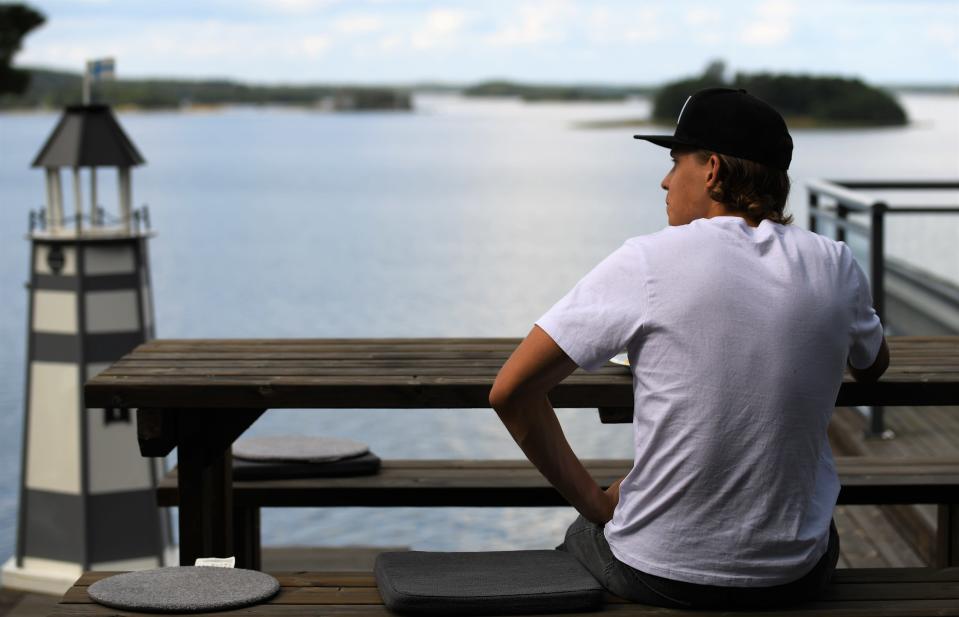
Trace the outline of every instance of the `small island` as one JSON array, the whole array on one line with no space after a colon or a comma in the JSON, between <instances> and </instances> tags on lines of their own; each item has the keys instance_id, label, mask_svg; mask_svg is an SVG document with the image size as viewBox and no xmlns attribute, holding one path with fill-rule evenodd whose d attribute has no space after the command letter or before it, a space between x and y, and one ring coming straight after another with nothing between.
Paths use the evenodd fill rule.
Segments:
<instances>
[{"instance_id":1,"label":"small island","mask_svg":"<svg viewBox=\"0 0 959 617\"><path fill-rule=\"evenodd\" d=\"M701 89L713 87L741 88L769 103L781 113L791 128L850 128L900 126L907 124L908 119L904 109L888 91L867 84L860 80L840 77L765 73L738 73L731 79L724 79L725 65L720 61L713 61L700 76L670 82L658 89L652 99L653 106L650 118L632 118L579 123L580 128L613 128L648 125L673 126L688 96Z\"/></svg>"},{"instance_id":2,"label":"small island","mask_svg":"<svg viewBox=\"0 0 959 617\"><path fill-rule=\"evenodd\" d=\"M688 95L700 89L710 87L724 87L741 88L766 101L779 111L791 126L800 127L820 126L825 127L898 126L907 124L907 114L891 94L885 91L866 84L860 80L831 76L820 76L762 73L737 73L732 80L724 80L725 65L718 60L709 65L701 76L669 83L662 87L655 96L652 114L653 119L675 121Z\"/></svg>"},{"instance_id":3,"label":"small island","mask_svg":"<svg viewBox=\"0 0 959 617\"><path fill-rule=\"evenodd\" d=\"M487 81L464 89L461 94L470 97L507 97L518 98L526 102L544 102L548 101L569 102L584 101L611 102L622 101L631 96L649 94L652 89L635 86L577 85L536 85L505 81Z\"/></svg>"},{"instance_id":4,"label":"small island","mask_svg":"<svg viewBox=\"0 0 959 617\"><path fill-rule=\"evenodd\" d=\"M122 79L98 84L96 88L96 99L116 107L154 110L204 108L232 105L284 105L332 111L411 111L413 106L409 90L383 87L349 86L330 85L274 86L249 85L228 80ZM28 69L29 84L21 94L0 95L0 109L53 109L80 102L82 76L76 73L39 69Z\"/></svg>"}]
</instances>

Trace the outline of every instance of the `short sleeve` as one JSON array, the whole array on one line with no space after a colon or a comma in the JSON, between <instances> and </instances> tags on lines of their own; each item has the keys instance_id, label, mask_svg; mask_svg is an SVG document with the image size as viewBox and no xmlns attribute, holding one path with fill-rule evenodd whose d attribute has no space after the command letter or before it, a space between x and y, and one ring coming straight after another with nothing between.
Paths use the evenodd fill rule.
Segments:
<instances>
[{"instance_id":1,"label":"short sleeve","mask_svg":"<svg viewBox=\"0 0 959 617\"><path fill-rule=\"evenodd\" d=\"M876 361L883 338L883 329L879 318L874 308L869 283L864 273L857 263L853 259L852 268L853 283L856 288L849 350L848 357L851 366L858 369L864 369L869 367Z\"/></svg>"},{"instance_id":2,"label":"short sleeve","mask_svg":"<svg viewBox=\"0 0 959 617\"><path fill-rule=\"evenodd\" d=\"M536 322L577 365L587 370L596 370L612 357L625 349L641 330L647 308L645 262L638 247L627 242L593 269Z\"/></svg>"}]
</instances>

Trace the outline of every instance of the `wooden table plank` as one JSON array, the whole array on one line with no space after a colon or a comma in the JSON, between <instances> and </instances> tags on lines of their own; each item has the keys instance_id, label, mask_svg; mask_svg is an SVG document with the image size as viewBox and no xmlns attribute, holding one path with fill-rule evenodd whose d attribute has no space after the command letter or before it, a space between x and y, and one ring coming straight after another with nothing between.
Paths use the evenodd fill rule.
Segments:
<instances>
[{"instance_id":1,"label":"wooden table plank","mask_svg":"<svg viewBox=\"0 0 959 617\"><path fill-rule=\"evenodd\" d=\"M518 343L520 339L311 339L153 340L142 345L88 383L85 392L90 406L177 407L204 405L212 407L311 407L344 408L488 407L488 390L500 367ZM878 384L857 384L846 374L837 405L878 404L959 404L959 337L890 337L892 365ZM594 373L577 371L555 389L551 397L556 407L632 406L632 378L627 368L610 365Z\"/></svg>"}]
</instances>

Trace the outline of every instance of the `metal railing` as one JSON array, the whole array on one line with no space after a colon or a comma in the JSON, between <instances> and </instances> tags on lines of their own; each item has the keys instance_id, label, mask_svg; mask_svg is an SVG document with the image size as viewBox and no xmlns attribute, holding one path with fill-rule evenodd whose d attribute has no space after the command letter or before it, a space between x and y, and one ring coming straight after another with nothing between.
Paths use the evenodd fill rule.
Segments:
<instances>
[{"instance_id":1,"label":"metal railing","mask_svg":"<svg viewBox=\"0 0 959 617\"><path fill-rule=\"evenodd\" d=\"M832 224L835 240L845 241L849 233L857 234L868 240L869 265L868 269L875 310L882 320L886 317L885 279L887 266L885 258L886 215L959 214L959 205L918 205L902 204L890 205L887 201L874 199L858 191L924 191L935 190L940 191L959 190L959 181L853 181L816 179L807 182L809 213L809 230L819 233L821 221ZM871 436L886 437L892 436L885 428L883 407L873 407L870 414L870 426L866 433Z\"/></svg>"}]
</instances>

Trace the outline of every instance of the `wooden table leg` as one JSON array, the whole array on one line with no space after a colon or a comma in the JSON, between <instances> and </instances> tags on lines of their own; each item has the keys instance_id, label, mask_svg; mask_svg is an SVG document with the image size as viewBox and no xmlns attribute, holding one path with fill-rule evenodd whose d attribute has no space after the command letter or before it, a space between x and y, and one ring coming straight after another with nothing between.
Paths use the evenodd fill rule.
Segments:
<instances>
[{"instance_id":1,"label":"wooden table leg","mask_svg":"<svg viewBox=\"0 0 959 617\"><path fill-rule=\"evenodd\" d=\"M234 557L232 466L231 444L263 411L256 410L180 409L177 415L180 565L193 565L198 557ZM237 567L248 567L248 551L244 551L237 563Z\"/></svg>"},{"instance_id":2,"label":"wooden table leg","mask_svg":"<svg viewBox=\"0 0 959 617\"><path fill-rule=\"evenodd\" d=\"M959 504L938 504L936 559L936 566L941 567L952 567L959 566Z\"/></svg>"},{"instance_id":3,"label":"wooden table leg","mask_svg":"<svg viewBox=\"0 0 959 617\"><path fill-rule=\"evenodd\" d=\"M261 545L260 508L256 506L246 506L234 504L234 549L238 564L242 562L247 569L261 570Z\"/></svg>"}]
</instances>

